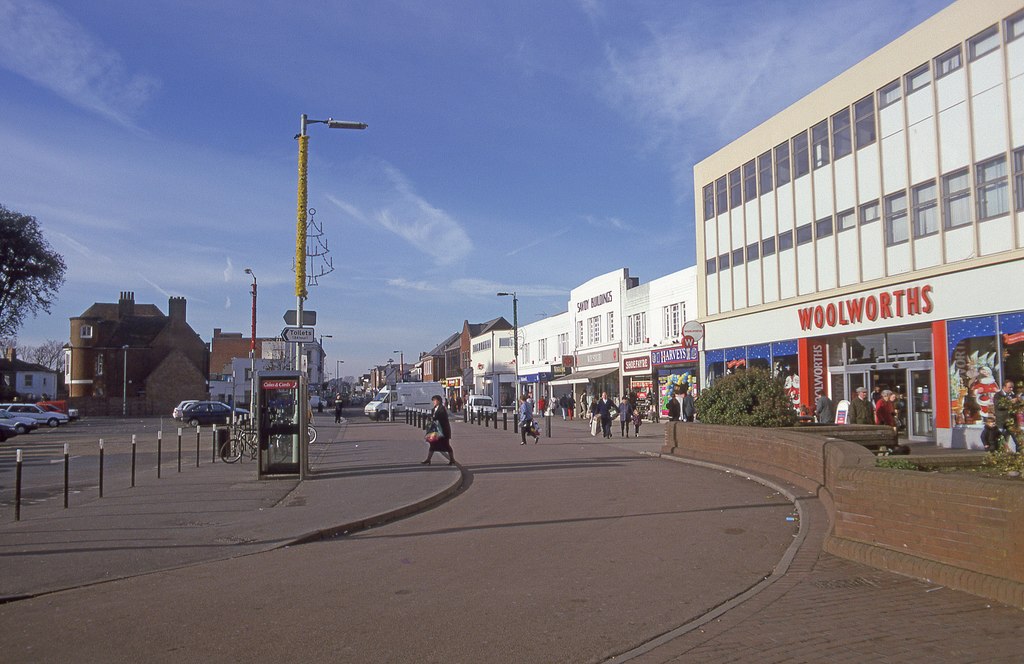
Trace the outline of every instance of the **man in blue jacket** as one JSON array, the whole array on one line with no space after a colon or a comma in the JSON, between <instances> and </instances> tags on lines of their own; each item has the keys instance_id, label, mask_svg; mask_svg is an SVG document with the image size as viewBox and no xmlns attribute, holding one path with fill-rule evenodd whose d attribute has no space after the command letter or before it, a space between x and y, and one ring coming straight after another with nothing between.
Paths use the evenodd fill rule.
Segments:
<instances>
[{"instance_id":1,"label":"man in blue jacket","mask_svg":"<svg viewBox=\"0 0 1024 664\"><path fill-rule=\"evenodd\" d=\"M593 407L593 412L600 417L604 438L612 438L611 429L613 403L609 398L607 392L602 392L601 399L596 402Z\"/></svg>"}]
</instances>

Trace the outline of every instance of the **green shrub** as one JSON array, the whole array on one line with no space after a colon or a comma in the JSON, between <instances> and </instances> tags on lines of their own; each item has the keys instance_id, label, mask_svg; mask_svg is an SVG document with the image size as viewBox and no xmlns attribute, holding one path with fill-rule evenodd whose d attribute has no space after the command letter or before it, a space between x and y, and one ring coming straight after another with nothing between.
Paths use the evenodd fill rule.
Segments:
<instances>
[{"instance_id":1,"label":"green shrub","mask_svg":"<svg viewBox=\"0 0 1024 664\"><path fill-rule=\"evenodd\" d=\"M876 466L882 468L887 468L905 470L921 470L915 463L910 460L890 457L881 457L876 460Z\"/></svg>"},{"instance_id":2,"label":"green shrub","mask_svg":"<svg viewBox=\"0 0 1024 664\"><path fill-rule=\"evenodd\" d=\"M1016 454L1006 451L1000 451L987 454L984 464L987 468L996 471L1004 475L1010 472L1024 473L1024 454Z\"/></svg>"},{"instance_id":3,"label":"green shrub","mask_svg":"<svg viewBox=\"0 0 1024 664\"><path fill-rule=\"evenodd\" d=\"M773 378L767 370L750 369L719 378L710 386L701 391L697 404L698 418L702 423L741 426L768 427L786 427L796 425L796 415L789 397L784 388L782 379Z\"/></svg>"}]
</instances>

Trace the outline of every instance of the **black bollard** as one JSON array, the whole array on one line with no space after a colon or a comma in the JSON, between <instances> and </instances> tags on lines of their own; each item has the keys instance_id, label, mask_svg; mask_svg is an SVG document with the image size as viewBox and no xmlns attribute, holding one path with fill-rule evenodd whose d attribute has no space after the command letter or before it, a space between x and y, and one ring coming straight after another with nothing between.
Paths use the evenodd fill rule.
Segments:
<instances>
[{"instance_id":1,"label":"black bollard","mask_svg":"<svg viewBox=\"0 0 1024 664\"><path fill-rule=\"evenodd\" d=\"M103 488L104 466L104 443L103 439L99 439L99 497L103 498Z\"/></svg>"},{"instance_id":2,"label":"black bollard","mask_svg":"<svg viewBox=\"0 0 1024 664\"><path fill-rule=\"evenodd\" d=\"M464 423L468 421L468 410L464 406L463 411L463 419Z\"/></svg>"},{"instance_id":3,"label":"black bollard","mask_svg":"<svg viewBox=\"0 0 1024 664\"><path fill-rule=\"evenodd\" d=\"M64 443L64 488L63 505L64 509L68 509L69 487L69 443Z\"/></svg>"},{"instance_id":4,"label":"black bollard","mask_svg":"<svg viewBox=\"0 0 1024 664\"><path fill-rule=\"evenodd\" d=\"M197 428L196 445L196 467L198 468L200 464L200 437ZM180 427L178 430L178 435L181 436L182 434L182 430Z\"/></svg>"},{"instance_id":5,"label":"black bollard","mask_svg":"<svg viewBox=\"0 0 1024 664\"><path fill-rule=\"evenodd\" d=\"M181 472L182 450L182 440L179 435L177 442L177 472L179 473Z\"/></svg>"},{"instance_id":6,"label":"black bollard","mask_svg":"<svg viewBox=\"0 0 1024 664\"><path fill-rule=\"evenodd\" d=\"M508 413L507 411L503 411L503 430L507 432L508 417Z\"/></svg>"},{"instance_id":7,"label":"black bollard","mask_svg":"<svg viewBox=\"0 0 1024 664\"><path fill-rule=\"evenodd\" d=\"M131 449L131 475L130 486L135 487L136 456L136 434L132 434Z\"/></svg>"},{"instance_id":8,"label":"black bollard","mask_svg":"<svg viewBox=\"0 0 1024 664\"><path fill-rule=\"evenodd\" d=\"M211 425L212 441L212 462L215 463L217 455L217 429L215 424ZM200 428L197 424L197 438L200 434Z\"/></svg>"},{"instance_id":9,"label":"black bollard","mask_svg":"<svg viewBox=\"0 0 1024 664\"><path fill-rule=\"evenodd\" d=\"M495 412L492 417L493 421L493 427L496 431L498 427L498 416L497 412Z\"/></svg>"},{"instance_id":10,"label":"black bollard","mask_svg":"<svg viewBox=\"0 0 1024 664\"><path fill-rule=\"evenodd\" d=\"M162 431L158 432L157 451L157 474L158 480L161 476L162 449Z\"/></svg>"},{"instance_id":11,"label":"black bollard","mask_svg":"<svg viewBox=\"0 0 1024 664\"><path fill-rule=\"evenodd\" d=\"M551 415L549 414L545 416L546 432L546 437L551 439Z\"/></svg>"},{"instance_id":12,"label":"black bollard","mask_svg":"<svg viewBox=\"0 0 1024 664\"><path fill-rule=\"evenodd\" d=\"M23 453L21 449L16 449L16 471L15 494L15 520L20 522L21 500L22 470Z\"/></svg>"}]
</instances>

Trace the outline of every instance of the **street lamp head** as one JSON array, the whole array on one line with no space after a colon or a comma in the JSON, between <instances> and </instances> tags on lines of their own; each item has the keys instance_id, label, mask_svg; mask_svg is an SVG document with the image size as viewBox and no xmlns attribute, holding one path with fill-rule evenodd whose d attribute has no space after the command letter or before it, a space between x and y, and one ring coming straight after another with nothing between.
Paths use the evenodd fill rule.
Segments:
<instances>
[{"instance_id":1,"label":"street lamp head","mask_svg":"<svg viewBox=\"0 0 1024 664\"><path fill-rule=\"evenodd\" d=\"M252 272L251 268L248 268L248 267L244 269L244 272L251 275L252 273Z\"/></svg>"},{"instance_id":2,"label":"street lamp head","mask_svg":"<svg viewBox=\"0 0 1024 664\"><path fill-rule=\"evenodd\" d=\"M350 121L344 121L334 120L333 118L329 118L326 123L329 128L340 129L344 129L365 130L368 126L366 123Z\"/></svg>"},{"instance_id":3,"label":"street lamp head","mask_svg":"<svg viewBox=\"0 0 1024 664\"><path fill-rule=\"evenodd\" d=\"M512 293L506 292L499 292L495 295L500 296L508 296L512 295Z\"/></svg>"}]
</instances>

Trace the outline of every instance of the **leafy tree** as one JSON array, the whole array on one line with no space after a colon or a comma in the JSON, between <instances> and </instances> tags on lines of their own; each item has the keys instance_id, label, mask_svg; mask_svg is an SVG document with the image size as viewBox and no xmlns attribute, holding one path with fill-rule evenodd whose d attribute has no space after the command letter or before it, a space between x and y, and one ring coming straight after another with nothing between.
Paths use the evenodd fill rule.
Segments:
<instances>
[{"instance_id":1,"label":"leafy tree","mask_svg":"<svg viewBox=\"0 0 1024 664\"><path fill-rule=\"evenodd\" d=\"M66 266L63 257L52 249L44 237L37 221L34 217L9 210L0 204L0 335L14 335L23 322L27 314L37 315L39 311L49 312L54 298L63 282Z\"/></svg>"},{"instance_id":2,"label":"leafy tree","mask_svg":"<svg viewBox=\"0 0 1024 664\"><path fill-rule=\"evenodd\" d=\"M796 415L781 379L772 377L768 371L759 369L749 369L719 378L710 386L702 390L697 403L698 417L702 423L742 426L771 427L793 426L796 422Z\"/></svg>"}]
</instances>

